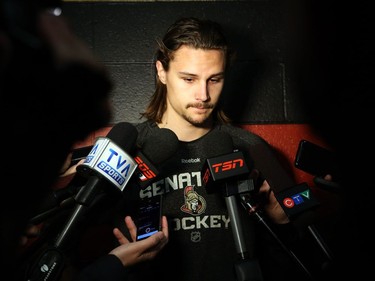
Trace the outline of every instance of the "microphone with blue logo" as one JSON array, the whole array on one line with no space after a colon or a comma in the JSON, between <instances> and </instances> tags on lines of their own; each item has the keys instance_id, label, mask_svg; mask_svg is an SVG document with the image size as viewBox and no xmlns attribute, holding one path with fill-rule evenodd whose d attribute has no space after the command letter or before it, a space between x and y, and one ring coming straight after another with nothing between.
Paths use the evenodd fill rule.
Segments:
<instances>
[{"instance_id":1,"label":"microphone with blue logo","mask_svg":"<svg viewBox=\"0 0 375 281\"><path fill-rule=\"evenodd\" d=\"M40 255L36 262L30 267L27 280L58 280L65 266L65 252L71 241L71 236L77 232L79 224L85 220L90 210L107 192L103 192L103 190L110 192L112 191L121 193L137 168L137 164L130 155L135 148L135 144L138 136L138 132L134 126L129 123L123 122L115 125L111 130L106 137L99 137L90 152L80 170L81 174L88 177L87 183L79 190L75 197L75 206L63 227L49 247Z\"/></svg>"},{"instance_id":2,"label":"microphone with blue logo","mask_svg":"<svg viewBox=\"0 0 375 281\"><path fill-rule=\"evenodd\" d=\"M109 192L113 192L113 186L121 193L137 168L137 164L131 155L135 148L136 141L138 136L138 132L132 124L126 122L122 122L115 125L107 135L106 137L99 137L82 165L77 166L77 172L84 176L88 177L87 183L80 189L74 198L77 205L63 230L55 242L55 247L61 247L71 229L79 222L81 214L83 215L95 201L98 194L102 193L104 188Z\"/></svg>"},{"instance_id":3,"label":"microphone with blue logo","mask_svg":"<svg viewBox=\"0 0 375 281\"><path fill-rule=\"evenodd\" d=\"M87 193L92 193L90 190L96 186L98 182L103 179L107 180L119 190L123 191L126 185L137 168L137 164L131 155L135 149L135 145L138 135L136 128L131 123L123 122L115 125L111 130L106 137L99 137L88 155L87 155L83 164L77 166L77 172L81 174L89 177L88 183L78 192L76 199L79 203L81 200L84 204Z\"/></svg>"},{"instance_id":4,"label":"microphone with blue logo","mask_svg":"<svg viewBox=\"0 0 375 281\"><path fill-rule=\"evenodd\" d=\"M111 130L106 137L99 137L86 157L84 163L76 167L80 177L88 178L87 183L81 187L75 196L71 197L69 201L74 203L75 207L64 226L63 230L59 232L51 247L41 255L37 262L31 269L31 273L28 280L57 280L65 264L64 260L65 258L64 253L68 244L71 240L70 237L77 232L79 224L84 220L97 202L110 193L114 196L116 200L124 197L124 191L128 185L129 189L139 190L140 187L149 185L157 179L163 163L175 154L179 144L177 136L169 129L161 129L155 130L145 139L144 143L136 145L136 141L139 133L131 123L122 122L115 125Z\"/></svg>"},{"instance_id":5,"label":"microphone with blue logo","mask_svg":"<svg viewBox=\"0 0 375 281\"><path fill-rule=\"evenodd\" d=\"M127 182L121 185L117 181L114 189L112 181L106 180L110 186L107 189L108 192L112 191L123 190L125 186L132 186L132 190L146 187L157 179L161 171L163 165L170 157L174 155L177 150L179 143L178 139L174 132L166 128L161 128L151 132L144 142L136 145L136 149L128 149L124 151L130 152L129 161L133 159L137 166L129 182L129 177L127 177ZM101 171L97 172L91 166L95 156L101 155L99 144L107 138L99 138L95 145L88 146L83 148L82 152L80 151L80 159L85 159L85 164L77 165L77 172L66 187L52 191L45 199L40 213L32 217L29 222L31 224L38 224L56 215L61 211L71 208L76 202L76 200L85 200L81 203L85 203L88 198L76 198L76 194L84 187L89 177L92 173L97 173L102 177ZM116 130L121 127L132 125L125 125L121 123L115 126L112 130ZM94 174L93 181L97 180ZM117 131L110 131L111 134ZM118 178L122 181L125 179Z\"/></svg>"}]
</instances>

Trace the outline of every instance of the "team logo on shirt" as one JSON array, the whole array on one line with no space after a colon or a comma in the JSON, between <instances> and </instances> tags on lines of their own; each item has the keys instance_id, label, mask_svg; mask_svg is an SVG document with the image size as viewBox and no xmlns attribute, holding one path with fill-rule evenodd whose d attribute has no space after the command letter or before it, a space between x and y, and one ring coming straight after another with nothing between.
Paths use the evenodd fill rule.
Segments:
<instances>
[{"instance_id":1,"label":"team logo on shirt","mask_svg":"<svg viewBox=\"0 0 375 281\"><path fill-rule=\"evenodd\" d=\"M206 203L205 199L201 196L194 190L194 186L186 186L184 190L184 205L182 205L180 209L184 212L193 215L198 215L203 214L206 208Z\"/></svg>"}]
</instances>

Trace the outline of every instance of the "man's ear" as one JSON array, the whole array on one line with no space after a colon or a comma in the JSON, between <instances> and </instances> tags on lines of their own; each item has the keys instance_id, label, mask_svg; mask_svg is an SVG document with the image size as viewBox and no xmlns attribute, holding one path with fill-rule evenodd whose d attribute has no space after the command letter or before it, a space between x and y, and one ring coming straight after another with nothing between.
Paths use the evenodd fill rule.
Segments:
<instances>
[{"instance_id":1,"label":"man's ear","mask_svg":"<svg viewBox=\"0 0 375 281\"><path fill-rule=\"evenodd\" d=\"M161 62L158 60L159 61L156 61L157 76L158 75L160 81L164 84L166 84L166 76L165 78L166 74L164 68Z\"/></svg>"}]
</instances>

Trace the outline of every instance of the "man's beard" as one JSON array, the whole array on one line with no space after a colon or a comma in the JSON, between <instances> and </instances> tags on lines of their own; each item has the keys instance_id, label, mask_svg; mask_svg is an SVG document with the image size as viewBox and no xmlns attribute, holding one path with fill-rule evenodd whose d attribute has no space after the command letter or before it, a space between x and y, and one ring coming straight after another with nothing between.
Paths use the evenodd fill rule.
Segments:
<instances>
[{"instance_id":1,"label":"man's beard","mask_svg":"<svg viewBox=\"0 0 375 281\"><path fill-rule=\"evenodd\" d=\"M203 119L198 119L200 120L195 119L190 116L186 115L183 115L183 118L187 121L192 125L197 127L204 128L210 126L212 124L211 119L212 119L211 115L213 114L210 114L210 115Z\"/></svg>"},{"instance_id":2,"label":"man's beard","mask_svg":"<svg viewBox=\"0 0 375 281\"><path fill-rule=\"evenodd\" d=\"M202 128L210 126L212 123L212 111L210 114L203 119L198 119L200 120L195 119L192 117L186 114L182 114L183 118L191 124L197 127L201 127ZM192 107L202 107L202 103L198 104L189 104L187 107L187 108ZM206 109L210 109L214 108L214 105L212 104L205 104L204 107Z\"/></svg>"}]
</instances>

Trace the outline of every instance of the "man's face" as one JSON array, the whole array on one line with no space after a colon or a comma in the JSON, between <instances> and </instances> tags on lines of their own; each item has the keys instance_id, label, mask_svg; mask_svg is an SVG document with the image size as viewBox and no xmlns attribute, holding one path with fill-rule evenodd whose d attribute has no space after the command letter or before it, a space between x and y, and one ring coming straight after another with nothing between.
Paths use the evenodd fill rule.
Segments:
<instances>
[{"instance_id":1,"label":"man's face","mask_svg":"<svg viewBox=\"0 0 375 281\"><path fill-rule=\"evenodd\" d=\"M161 82L165 84L167 89L167 110L165 114L171 119L179 119L183 122L187 122L196 126L202 125L210 117L212 112L216 106L223 88L224 82L225 57L223 52L218 50L211 50L195 49L187 46L183 46L175 52L174 59L170 61L170 66L168 72L164 70L160 62L157 63L158 74Z\"/></svg>"}]
</instances>

